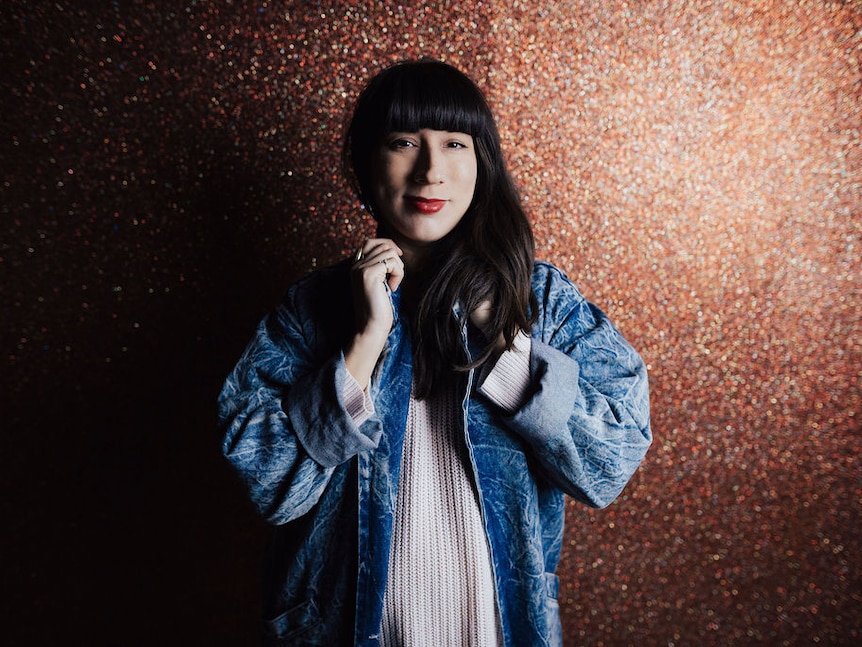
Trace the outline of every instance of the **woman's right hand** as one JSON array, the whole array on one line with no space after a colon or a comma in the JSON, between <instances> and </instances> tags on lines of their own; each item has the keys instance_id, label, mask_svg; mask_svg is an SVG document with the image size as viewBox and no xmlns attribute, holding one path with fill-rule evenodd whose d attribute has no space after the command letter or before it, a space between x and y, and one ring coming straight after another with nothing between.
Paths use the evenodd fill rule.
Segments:
<instances>
[{"instance_id":1,"label":"woman's right hand","mask_svg":"<svg viewBox=\"0 0 862 647\"><path fill-rule=\"evenodd\" d=\"M402 251L391 239L368 239L357 252L351 271L352 294L356 321L356 332L345 354L347 369L364 390L367 386L378 359L384 347L394 319L389 292L397 289L404 277L404 265L401 259Z\"/></svg>"}]
</instances>

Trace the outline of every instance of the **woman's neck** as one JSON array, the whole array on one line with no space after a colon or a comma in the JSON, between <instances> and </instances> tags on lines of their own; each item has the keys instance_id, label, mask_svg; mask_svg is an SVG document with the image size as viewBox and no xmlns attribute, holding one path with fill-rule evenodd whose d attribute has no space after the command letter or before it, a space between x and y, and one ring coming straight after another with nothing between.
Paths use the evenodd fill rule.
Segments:
<instances>
[{"instance_id":1,"label":"woman's neck","mask_svg":"<svg viewBox=\"0 0 862 647\"><path fill-rule=\"evenodd\" d=\"M402 259L405 269L404 278L401 284L400 289L402 296L402 306L409 312L414 312L427 288L431 278L429 274L435 271L434 255L435 247L431 245L418 245L394 238L395 242L402 250Z\"/></svg>"},{"instance_id":2,"label":"woman's neck","mask_svg":"<svg viewBox=\"0 0 862 647\"><path fill-rule=\"evenodd\" d=\"M416 283L420 279L429 263L428 262L433 253L434 244L418 244L412 241L408 241L396 235L383 231L379 231L377 236L392 239L402 251L401 259L405 267L405 275L404 280L409 283Z\"/></svg>"}]
</instances>

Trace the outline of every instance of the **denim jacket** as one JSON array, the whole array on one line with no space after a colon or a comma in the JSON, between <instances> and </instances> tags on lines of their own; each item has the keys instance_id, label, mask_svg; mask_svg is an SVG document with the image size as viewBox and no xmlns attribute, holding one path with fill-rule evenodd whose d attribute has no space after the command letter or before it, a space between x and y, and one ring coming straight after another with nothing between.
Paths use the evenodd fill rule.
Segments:
<instances>
[{"instance_id":1,"label":"denim jacket","mask_svg":"<svg viewBox=\"0 0 862 647\"><path fill-rule=\"evenodd\" d=\"M407 327L398 310L399 292L392 293L396 320L368 388L376 413L357 427L341 399L347 372L342 351L352 335L353 318L348 264L317 271L292 285L282 303L261 322L257 332L225 383L219 399L224 454L236 470L258 511L276 527L268 550L264 578L265 645L378 645L405 425L412 384L412 354ZM651 442L647 374L643 361L600 310L586 301L561 271L547 263L535 263L532 286L539 304L530 352L531 388L524 405L509 415L476 392L473 371L466 376L463 400L463 428L493 566L503 642L506 646L561 645L556 569L562 545L566 493L589 506L604 507L617 497L642 460ZM455 309L469 353L468 316Z\"/></svg>"}]
</instances>

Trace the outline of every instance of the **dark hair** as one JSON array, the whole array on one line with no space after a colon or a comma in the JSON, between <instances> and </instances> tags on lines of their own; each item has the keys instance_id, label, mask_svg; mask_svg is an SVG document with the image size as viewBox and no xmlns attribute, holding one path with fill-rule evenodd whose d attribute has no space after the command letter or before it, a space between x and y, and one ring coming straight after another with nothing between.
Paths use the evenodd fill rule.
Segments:
<instances>
[{"instance_id":1,"label":"dark hair","mask_svg":"<svg viewBox=\"0 0 862 647\"><path fill-rule=\"evenodd\" d=\"M384 70L371 80L358 99L347 132L344 150L345 167L361 201L376 219L380 216L373 197L372 159L383 137L392 132L415 132L423 128L470 134L474 141L478 165L477 182L472 204L458 226L436 245L428 266L424 267L422 283L412 291L410 327L414 346L414 374L416 397L426 397L435 391L453 370L465 370L479 365L493 353L493 341L503 334L509 349L518 329L528 333L536 315L535 298L531 289L534 242L530 226L504 161L495 120L483 94L472 80L454 67L438 61L425 59L399 63ZM485 332L488 340L475 358L465 357L460 329L452 314L454 306L459 303L465 316L487 299L493 304L491 321Z\"/></svg>"}]
</instances>

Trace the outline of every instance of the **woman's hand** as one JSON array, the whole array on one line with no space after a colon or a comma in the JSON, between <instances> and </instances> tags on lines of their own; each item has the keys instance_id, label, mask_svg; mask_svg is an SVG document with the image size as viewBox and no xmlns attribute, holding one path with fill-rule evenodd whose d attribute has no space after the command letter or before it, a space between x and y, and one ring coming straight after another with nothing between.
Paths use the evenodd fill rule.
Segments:
<instances>
[{"instance_id":1,"label":"woman's hand","mask_svg":"<svg viewBox=\"0 0 862 647\"><path fill-rule=\"evenodd\" d=\"M488 329L492 316L492 306L490 301L486 300L479 304L470 314L470 322L488 339L489 337ZM494 355L497 356L505 350L506 344L505 337L501 332L494 342Z\"/></svg>"},{"instance_id":2,"label":"woman's hand","mask_svg":"<svg viewBox=\"0 0 862 647\"><path fill-rule=\"evenodd\" d=\"M356 254L351 273L352 292L356 323L356 333L345 353L347 369L362 388L366 388L378 359L385 345L394 320L389 292L397 289L404 277L404 265L401 259L402 251L392 240L380 238L367 240Z\"/></svg>"}]
</instances>

